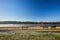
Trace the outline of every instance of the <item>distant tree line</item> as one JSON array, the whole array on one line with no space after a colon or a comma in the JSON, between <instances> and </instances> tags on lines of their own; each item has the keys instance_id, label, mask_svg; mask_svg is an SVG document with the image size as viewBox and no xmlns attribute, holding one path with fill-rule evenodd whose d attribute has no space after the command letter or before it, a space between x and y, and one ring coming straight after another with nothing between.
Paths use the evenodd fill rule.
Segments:
<instances>
[{"instance_id":1,"label":"distant tree line","mask_svg":"<svg viewBox=\"0 0 60 40\"><path fill-rule=\"evenodd\" d=\"M39 24L41 22L22 22L18 21L20 22L16 21L0 21L0 24Z\"/></svg>"},{"instance_id":2,"label":"distant tree line","mask_svg":"<svg viewBox=\"0 0 60 40\"><path fill-rule=\"evenodd\" d=\"M0 21L0 24L60 24L60 22L34 22L28 21L24 22L20 21Z\"/></svg>"}]
</instances>

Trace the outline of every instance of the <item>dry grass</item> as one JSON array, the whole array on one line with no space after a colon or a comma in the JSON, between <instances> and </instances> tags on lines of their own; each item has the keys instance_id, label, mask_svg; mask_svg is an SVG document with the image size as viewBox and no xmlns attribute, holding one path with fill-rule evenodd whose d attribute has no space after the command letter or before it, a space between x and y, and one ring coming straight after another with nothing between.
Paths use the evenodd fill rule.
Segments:
<instances>
[{"instance_id":1,"label":"dry grass","mask_svg":"<svg viewBox=\"0 0 60 40\"><path fill-rule=\"evenodd\" d=\"M60 33L56 32L14 32L16 33L11 34L13 33L9 34L10 35L0 33L0 40L60 40Z\"/></svg>"},{"instance_id":2,"label":"dry grass","mask_svg":"<svg viewBox=\"0 0 60 40\"><path fill-rule=\"evenodd\" d=\"M36 28L38 29L34 28L26 28L14 27L0 27L0 30L5 30L16 31L59 31L60 33L60 29L40 29Z\"/></svg>"}]
</instances>

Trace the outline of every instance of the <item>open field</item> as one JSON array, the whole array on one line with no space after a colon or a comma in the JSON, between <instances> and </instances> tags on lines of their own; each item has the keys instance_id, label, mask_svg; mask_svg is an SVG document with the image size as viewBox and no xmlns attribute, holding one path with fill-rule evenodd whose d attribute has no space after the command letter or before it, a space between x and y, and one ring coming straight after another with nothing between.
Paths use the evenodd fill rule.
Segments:
<instances>
[{"instance_id":1,"label":"open field","mask_svg":"<svg viewBox=\"0 0 60 40\"><path fill-rule=\"evenodd\" d=\"M23 27L25 28L19 27L0 27L0 32L1 30L12 31L56 31L54 32L59 31L60 33L60 28L54 29L41 29L38 27L33 28L31 27L27 28Z\"/></svg>"},{"instance_id":2,"label":"open field","mask_svg":"<svg viewBox=\"0 0 60 40\"><path fill-rule=\"evenodd\" d=\"M60 32L10 32L12 33L8 32L4 34L2 33L0 33L0 40L60 40Z\"/></svg>"},{"instance_id":3,"label":"open field","mask_svg":"<svg viewBox=\"0 0 60 40\"><path fill-rule=\"evenodd\" d=\"M0 27L0 40L60 40L60 29L38 29L34 28L34 29L29 28L25 28L15 27Z\"/></svg>"}]
</instances>

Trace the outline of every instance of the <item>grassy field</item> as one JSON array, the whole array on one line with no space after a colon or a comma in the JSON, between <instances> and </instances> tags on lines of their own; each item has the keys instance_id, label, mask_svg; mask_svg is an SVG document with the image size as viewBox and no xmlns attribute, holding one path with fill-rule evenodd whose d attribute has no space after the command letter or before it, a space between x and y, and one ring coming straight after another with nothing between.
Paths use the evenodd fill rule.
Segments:
<instances>
[{"instance_id":1,"label":"grassy field","mask_svg":"<svg viewBox=\"0 0 60 40\"><path fill-rule=\"evenodd\" d=\"M17 27L0 27L0 30L5 30L16 31L59 31L60 33L60 28L52 29L42 29L39 27L31 27L27 28L23 27L25 28Z\"/></svg>"},{"instance_id":2,"label":"grassy field","mask_svg":"<svg viewBox=\"0 0 60 40\"><path fill-rule=\"evenodd\" d=\"M60 32L6 32L4 33L0 33L0 40L60 40Z\"/></svg>"},{"instance_id":3,"label":"grassy field","mask_svg":"<svg viewBox=\"0 0 60 40\"><path fill-rule=\"evenodd\" d=\"M6 28L2 27L0 29L0 40L60 40L60 33L60 29L40 29L42 30L38 29L24 29L26 28L22 29L18 27L17 28L13 27L12 28L6 27L8 28L4 27ZM2 29L3 31L4 32L1 31ZM59 31L59 32L55 32L58 31ZM13 31L12 32L12 30L13 30ZM44 31L44 32L43 33L43 31ZM50 32L49 33L49 31L50 31Z\"/></svg>"}]
</instances>

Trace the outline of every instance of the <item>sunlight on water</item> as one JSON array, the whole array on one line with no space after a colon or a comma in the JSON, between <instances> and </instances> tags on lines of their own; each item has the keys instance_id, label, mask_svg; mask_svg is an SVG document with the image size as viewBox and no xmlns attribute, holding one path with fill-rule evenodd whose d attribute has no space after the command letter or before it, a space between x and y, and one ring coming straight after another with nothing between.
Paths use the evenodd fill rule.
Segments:
<instances>
[{"instance_id":1,"label":"sunlight on water","mask_svg":"<svg viewBox=\"0 0 60 40\"><path fill-rule=\"evenodd\" d=\"M39 24L0 24L0 27L27 27L28 26L29 27L33 27L41 25Z\"/></svg>"}]
</instances>

